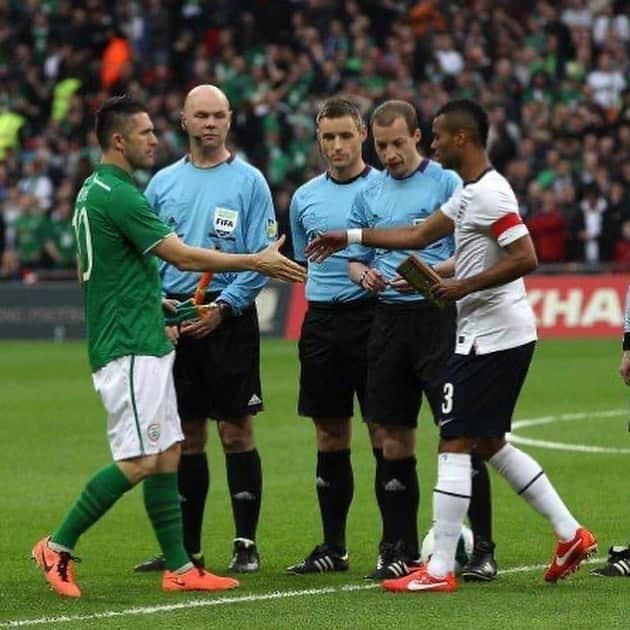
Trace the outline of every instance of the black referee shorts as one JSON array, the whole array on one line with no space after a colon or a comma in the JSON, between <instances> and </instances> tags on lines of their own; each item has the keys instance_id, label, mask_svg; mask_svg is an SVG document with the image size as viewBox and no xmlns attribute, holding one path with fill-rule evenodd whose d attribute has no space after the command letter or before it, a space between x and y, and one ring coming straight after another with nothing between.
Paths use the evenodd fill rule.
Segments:
<instances>
[{"instance_id":1,"label":"black referee shorts","mask_svg":"<svg viewBox=\"0 0 630 630\"><path fill-rule=\"evenodd\" d=\"M376 309L368 347L367 406L367 420L386 426L417 427L423 392L429 402L435 422L439 422L445 365L454 348L456 310L453 304L442 310L424 300L397 304L379 303Z\"/></svg>"},{"instance_id":2,"label":"black referee shorts","mask_svg":"<svg viewBox=\"0 0 630 630\"><path fill-rule=\"evenodd\" d=\"M343 303L310 302L303 324L299 344L299 356L301 365L298 410L300 415L312 418L350 418L353 414L353 399L356 394L363 416L365 413L365 389L367 358L367 343L372 322L375 301L370 298Z\"/></svg>"},{"instance_id":3,"label":"black referee shorts","mask_svg":"<svg viewBox=\"0 0 630 630\"><path fill-rule=\"evenodd\" d=\"M239 316L226 318L218 328L205 338L198 340L182 335L178 341L173 372L179 413L183 419L191 420L208 418L216 420L237 420L246 415L255 414L263 409L260 375L260 336L255 304L248 308Z\"/></svg>"},{"instance_id":4,"label":"black referee shorts","mask_svg":"<svg viewBox=\"0 0 630 630\"><path fill-rule=\"evenodd\" d=\"M472 354L464 355L455 354L449 359L446 370L442 405L443 417L440 423L440 433L443 438L470 437L501 437L510 431L513 412L535 350L535 341L517 347L481 355Z\"/></svg>"}]
</instances>

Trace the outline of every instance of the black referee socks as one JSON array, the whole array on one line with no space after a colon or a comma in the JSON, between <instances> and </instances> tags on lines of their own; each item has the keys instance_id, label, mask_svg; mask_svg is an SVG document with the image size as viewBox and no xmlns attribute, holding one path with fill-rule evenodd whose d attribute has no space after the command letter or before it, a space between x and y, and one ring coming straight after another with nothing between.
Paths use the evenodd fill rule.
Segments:
<instances>
[{"instance_id":1,"label":"black referee socks","mask_svg":"<svg viewBox=\"0 0 630 630\"><path fill-rule=\"evenodd\" d=\"M225 455L228 485L230 493L236 532L235 537L255 541L260 511L262 494L262 471L261 462L257 448L250 451L239 453L230 453Z\"/></svg>"},{"instance_id":2,"label":"black referee socks","mask_svg":"<svg viewBox=\"0 0 630 630\"><path fill-rule=\"evenodd\" d=\"M375 460L374 490L382 522L382 530L381 543L384 542L394 543L395 539L392 537L392 533L386 530L385 525L385 492L384 488L385 480L385 468L382 448L372 448Z\"/></svg>"},{"instance_id":3,"label":"black referee socks","mask_svg":"<svg viewBox=\"0 0 630 630\"><path fill-rule=\"evenodd\" d=\"M472 485L471 498L468 510L468 516L474 536L475 543L482 541L492 542L491 486L486 465L483 459L477 453L471 453L472 480Z\"/></svg>"},{"instance_id":4,"label":"black referee socks","mask_svg":"<svg viewBox=\"0 0 630 630\"><path fill-rule=\"evenodd\" d=\"M416 460L414 456L396 460L383 459L384 473L383 485L385 498L384 511L384 531L391 537L388 542L403 542L411 559L415 560L419 554L417 518L419 502L419 488L416 470Z\"/></svg>"},{"instance_id":5,"label":"black referee socks","mask_svg":"<svg viewBox=\"0 0 630 630\"><path fill-rule=\"evenodd\" d=\"M346 521L354 490L353 475L349 449L326 452L318 451L316 474L316 486L322 521L324 538L324 543L345 554L346 549Z\"/></svg>"}]
</instances>

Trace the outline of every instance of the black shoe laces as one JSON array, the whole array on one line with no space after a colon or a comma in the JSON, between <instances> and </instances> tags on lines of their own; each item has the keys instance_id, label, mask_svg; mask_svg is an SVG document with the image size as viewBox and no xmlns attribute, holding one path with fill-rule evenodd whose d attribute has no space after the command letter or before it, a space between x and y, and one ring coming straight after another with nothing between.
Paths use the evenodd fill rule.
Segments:
<instances>
[{"instance_id":1,"label":"black shoe laces","mask_svg":"<svg viewBox=\"0 0 630 630\"><path fill-rule=\"evenodd\" d=\"M68 571L70 567L69 563L72 561L79 563L81 562L80 558L73 556L68 552L59 552L60 558L57 564L57 572L64 582L69 582L68 575Z\"/></svg>"}]
</instances>

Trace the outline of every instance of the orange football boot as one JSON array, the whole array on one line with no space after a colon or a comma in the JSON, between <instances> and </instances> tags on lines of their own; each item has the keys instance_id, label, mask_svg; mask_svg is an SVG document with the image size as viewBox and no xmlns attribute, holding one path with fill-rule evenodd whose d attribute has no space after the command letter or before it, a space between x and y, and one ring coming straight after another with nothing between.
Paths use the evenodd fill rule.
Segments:
<instances>
[{"instance_id":1,"label":"orange football boot","mask_svg":"<svg viewBox=\"0 0 630 630\"><path fill-rule=\"evenodd\" d=\"M73 564L76 559L69 552L58 552L53 550L48 547L48 542L51 536L46 536L35 545L31 553L31 558L44 573L46 579L51 588L58 594L65 597L80 598L81 592L74 580L73 568Z\"/></svg>"},{"instance_id":2,"label":"orange football boot","mask_svg":"<svg viewBox=\"0 0 630 630\"><path fill-rule=\"evenodd\" d=\"M555 582L566 577L577 570L585 559L597 551L597 541L591 532L581 526L576 531L575 535L570 541L564 542L557 541L552 561L544 576L545 581L550 582Z\"/></svg>"},{"instance_id":3,"label":"orange football boot","mask_svg":"<svg viewBox=\"0 0 630 630\"><path fill-rule=\"evenodd\" d=\"M453 573L449 572L445 577L441 578L436 577L430 574L425 563L420 569L400 578L387 580L383 581L382 585L384 589L391 592L403 593L440 592L454 592L458 587L456 579Z\"/></svg>"},{"instance_id":4,"label":"orange football boot","mask_svg":"<svg viewBox=\"0 0 630 630\"><path fill-rule=\"evenodd\" d=\"M187 572L179 574L167 570L163 573L162 584L162 589L169 592L192 591L221 591L235 588L240 585L239 581L233 578L217 576L201 568L193 567Z\"/></svg>"}]
</instances>

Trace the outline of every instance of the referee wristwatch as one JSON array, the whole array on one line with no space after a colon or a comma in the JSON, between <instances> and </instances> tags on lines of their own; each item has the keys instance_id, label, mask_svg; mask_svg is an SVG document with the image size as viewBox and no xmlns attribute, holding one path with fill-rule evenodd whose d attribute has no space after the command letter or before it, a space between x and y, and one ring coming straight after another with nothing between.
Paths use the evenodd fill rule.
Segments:
<instances>
[{"instance_id":1,"label":"referee wristwatch","mask_svg":"<svg viewBox=\"0 0 630 630\"><path fill-rule=\"evenodd\" d=\"M626 351L630 350L630 332L624 332L622 347L623 351Z\"/></svg>"},{"instance_id":2,"label":"referee wristwatch","mask_svg":"<svg viewBox=\"0 0 630 630\"><path fill-rule=\"evenodd\" d=\"M211 303L210 306L214 306L218 307L222 317L224 319L230 318L233 314L233 310L231 305L227 302L222 300L218 300Z\"/></svg>"}]
</instances>

